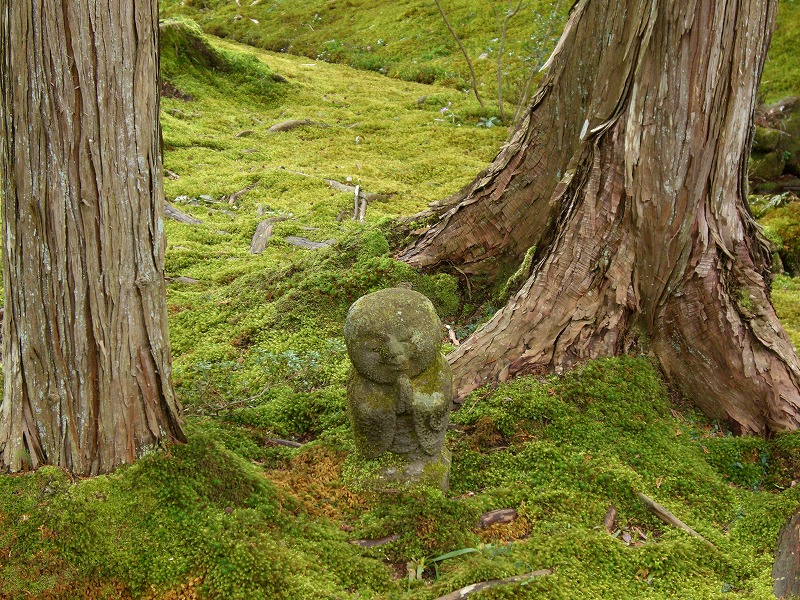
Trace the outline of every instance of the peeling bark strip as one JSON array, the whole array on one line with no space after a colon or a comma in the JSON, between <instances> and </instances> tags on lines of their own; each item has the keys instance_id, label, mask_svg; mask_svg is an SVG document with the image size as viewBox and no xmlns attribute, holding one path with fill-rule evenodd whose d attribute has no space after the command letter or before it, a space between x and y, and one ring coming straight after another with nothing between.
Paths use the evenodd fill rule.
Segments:
<instances>
[{"instance_id":1,"label":"peeling bark strip","mask_svg":"<svg viewBox=\"0 0 800 600\"><path fill-rule=\"evenodd\" d=\"M545 367L558 371L586 359L623 353L639 344L655 351L667 376L709 416L728 420L739 432L763 434L800 427L800 363L774 312L766 285L770 259L745 202L747 158L756 94L777 5L776 0L578 0L540 87L520 125L491 166L436 214L439 218L400 258L423 269L456 265L461 272L495 277L519 264L528 249L536 246L533 274L505 308L449 356L460 398L480 385Z\"/></svg>"},{"instance_id":2,"label":"peeling bark strip","mask_svg":"<svg viewBox=\"0 0 800 600\"><path fill-rule=\"evenodd\" d=\"M777 599L800 598L800 508L787 521L782 528L779 535L772 574L774 582L773 592Z\"/></svg>"},{"instance_id":3,"label":"peeling bark strip","mask_svg":"<svg viewBox=\"0 0 800 600\"><path fill-rule=\"evenodd\" d=\"M164 254L162 165L159 146L158 0L122 1L0 0L0 173L3 189L3 272L6 316L4 324L4 390L0 414L0 469L20 470L54 463L82 476L105 472L132 460L163 440L184 440L179 419L180 406L173 395L163 273Z\"/></svg>"}]
</instances>

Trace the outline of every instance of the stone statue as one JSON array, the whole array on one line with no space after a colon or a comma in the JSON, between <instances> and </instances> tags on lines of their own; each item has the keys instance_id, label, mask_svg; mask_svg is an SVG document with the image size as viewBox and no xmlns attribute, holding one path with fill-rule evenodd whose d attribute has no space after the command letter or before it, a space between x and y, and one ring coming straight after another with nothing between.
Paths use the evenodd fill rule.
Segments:
<instances>
[{"instance_id":1,"label":"stone statue","mask_svg":"<svg viewBox=\"0 0 800 600\"><path fill-rule=\"evenodd\" d=\"M352 366L348 386L348 401L351 420L359 453L366 459L376 459L388 451L401 458L400 465L383 473L383 479L413 481L432 480L446 489L450 455L443 446L452 400L452 377L449 365L441 352L441 323L431 302L422 294L405 288L390 288L363 296L350 307L343 332ZM424 475L425 470L437 474L431 478Z\"/></svg>"}]
</instances>

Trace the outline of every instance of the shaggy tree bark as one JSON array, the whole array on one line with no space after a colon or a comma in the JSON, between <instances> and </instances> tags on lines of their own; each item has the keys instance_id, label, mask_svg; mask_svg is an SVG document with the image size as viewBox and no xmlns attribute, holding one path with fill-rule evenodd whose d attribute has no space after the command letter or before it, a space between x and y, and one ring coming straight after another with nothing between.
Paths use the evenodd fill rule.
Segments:
<instances>
[{"instance_id":1,"label":"shaggy tree bark","mask_svg":"<svg viewBox=\"0 0 800 600\"><path fill-rule=\"evenodd\" d=\"M5 317L3 327L4 392L0 413L0 468L15 471L53 463L81 475L98 474L132 460L163 440L184 440L172 387L163 272L164 251L162 166L159 145L159 81L157 0L96 2L92 0L0 0L0 170L3 180L3 279L5 291Z\"/></svg>"},{"instance_id":2,"label":"shaggy tree bark","mask_svg":"<svg viewBox=\"0 0 800 600\"><path fill-rule=\"evenodd\" d=\"M456 265L462 273L492 278L518 264L528 250L535 247L533 273L504 309L450 356L461 397L481 384L540 369L563 369L585 359L622 353L636 346L654 351L668 376L710 416L728 420L739 432L765 434L800 426L800 363L771 306L768 289L769 253L746 206L747 162L756 93L777 4L776 0L577 0L528 113L491 166L437 213L439 218L401 257L422 269Z\"/></svg>"}]
</instances>

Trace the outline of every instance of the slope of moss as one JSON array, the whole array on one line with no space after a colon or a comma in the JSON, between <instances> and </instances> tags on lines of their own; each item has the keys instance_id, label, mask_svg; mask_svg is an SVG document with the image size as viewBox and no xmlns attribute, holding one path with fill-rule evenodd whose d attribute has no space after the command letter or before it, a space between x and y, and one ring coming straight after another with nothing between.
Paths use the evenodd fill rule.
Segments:
<instances>
[{"instance_id":1,"label":"slope of moss","mask_svg":"<svg viewBox=\"0 0 800 600\"><path fill-rule=\"evenodd\" d=\"M303 55L318 60L347 64L356 68L385 74L397 78L424 83L440 82L463 89L470 88L469 67L433 2L418 0L405 0L397 2L374 2L366 0L335 0L322 3L309 0L234 3L223 0L166 0L161 3L162 14L167 16L184 15L197 20L207 32L271 51ZM518 98L529 77L543 63L561 31L570 3L559 0L535 0L524 4L521 10L509 21L501 68L504 74L504 93L510 98ZM497 61L501 43L502 26L505 16L516 5L506 0L493 0L485 2L459 0L454 2L441 2L448 18L467 50L478 76L481 93L490 104L495 105L497 85Z\"/></svg>"},{"instance_id":2,"label":"slope of moss","mask_svg":"<svg viewBox=\"0 0 800 600\"><path fill-rule=\"evenodd\" d=\"M341 63L409 80L428 83L436 81L465 89L469 88L469 69L456 43L447 29L433 2L421 0L390 2L359 0L330 0L323 3L310 0L273 0L269 2L235 2L224 0L161 0L161 11L166 16L186 15L196 20L210 33L272 51L299 54L315 59ZM509 21L503 60L504 94L513 100L518 98L531 72L543 63L561 32L567 11L572 3L555 0L536 0L524 3L522 10ZM480 90L491 106L496 106L497 88L497 59L504 16L517 4L504 0L450 0L441 3L473 62L480 82ZM768 103L789 95L800 95L800 54L797 50L797 41L800 37L800 1L782 0L779 5L778 18L763 78L761 98Z\"/></svg>"},{"instance_id":3,"label":"slope of moss","mask_svg":"<svg viewBox=\"0 0 800 600\"><path fill-rule=\"evenodd\" d=\"M772 557L778 529L799 503L800 434L768 440L737 438L669 395L655 367L645 356L597 361L559 377L525 378L471 395L454 415L447 443L454 453L450 493L421 489L384 498L347 489L343 469L353 445L345 414L346 355L341 329L347 305L363 293L399 283L428 294L448 324L467 327L473 311L454 277L421 274L389 257L393 215L409 214L459 189L495 154L505 132L476 127L477 103L462 92L353 72L343 67L280 54L244 53L237 45L211 40L221 64L199 64L188 54L165 52L164 72L178 93L162 102L167 199L200 220L199 226L167 222L168 305L177 390L187 412L189 444L157 451L112 475L77 482L53 467L28 475L0 477L0 598L388 598L430 599L475 582L551 568L554 574L485 593L486 598L770 598ZM365 225L335 218L352 210L352 193L329 188L328 178L383 194L370 204ZM644 491L698 531L713 547L655 519L636 497ZM281 216L264 253L251 255L248 248L258 221ZM496 508L516 508L519 517L511 523L480 528L479 515ZM290 245L289 236L338 241L330 248L312 251ZM309 119L313 123L281 134L267 131L272 124L290 119ZM775 288L785 287L789 312L797 281L785 278ZM390 542L371 548L354 545L353 540L389 538ZM602 524L610 505L618 511L609 533ZM464 553L437 562L432 559L463 548Z\"/></svg>"},{"instance_id":4,"label":"slope of moss","mask_svg":"<svg viewBox=\"0 0 800 600\"><path fill-rule=\"evenodd\" d=\"M768 104L789 96L795 96L800 95L800 52L798 48L798 40L800 40L800 0L781 0L778 6L778 15L768 57L763 74L760 95L761 100Z\"/></svg>"}]
</instances>

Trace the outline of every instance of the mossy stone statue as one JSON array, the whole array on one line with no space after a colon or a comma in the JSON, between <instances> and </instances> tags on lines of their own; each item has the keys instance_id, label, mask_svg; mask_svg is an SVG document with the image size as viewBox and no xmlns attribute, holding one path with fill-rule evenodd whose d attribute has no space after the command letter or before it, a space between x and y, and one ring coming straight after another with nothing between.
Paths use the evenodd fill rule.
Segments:
<instances>
[{"instance_id":1,"label":"mossy stone statue","mask_svg":"<svg viewBox=\"0 0 800 600\"><path fill-rule=\"evenodd\" d=\"M441 352L441 323L431 302L422 294L405 288L390 288L363 296L351 306L346 319L344 333L348 352L352 365L348 386L348 401L350 417L359 454L367 461L379 460L381 466L376 469L365 468L376 487L390 488L403 483L433 484L446 490L450 461L450 454L443 445L452 401L452 377L449 365Z\"/></svg>"}]
</instances>

